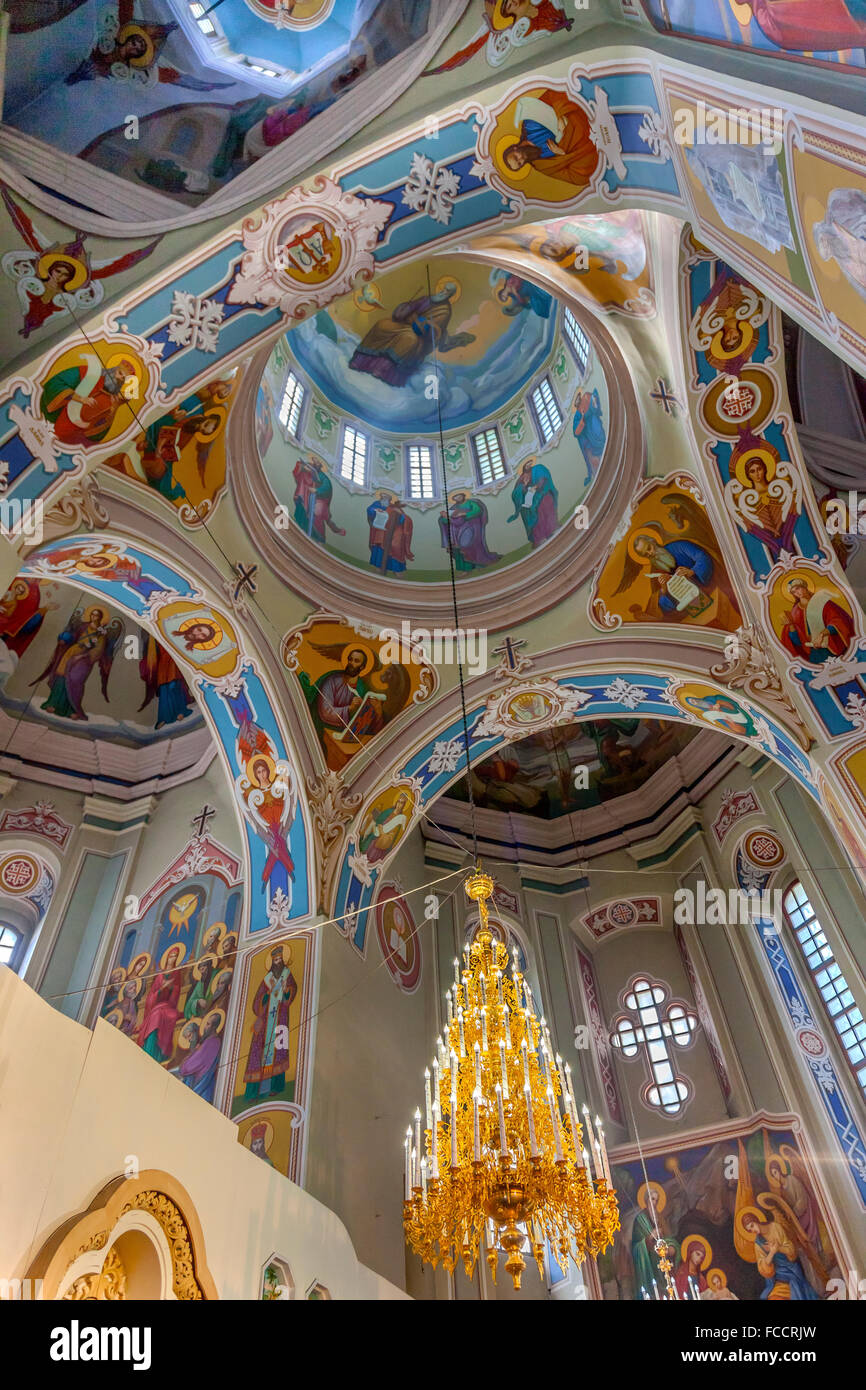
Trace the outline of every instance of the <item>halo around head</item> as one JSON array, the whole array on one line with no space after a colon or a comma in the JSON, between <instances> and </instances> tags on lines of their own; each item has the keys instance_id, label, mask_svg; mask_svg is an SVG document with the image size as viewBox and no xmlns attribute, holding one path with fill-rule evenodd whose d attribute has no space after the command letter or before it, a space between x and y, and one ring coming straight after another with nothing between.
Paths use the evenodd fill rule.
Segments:
<instances>
[{"instance_id":1,"label":"halo around head","mask_svg":"<svg viewBox=\"0 0 866 1390\"><path fill-rule=\"evenodd\" d=\"M704 1257L700 1265L701 1272L706 1270L712 1261L712 1249L709 1242L702 1236L698 1234L690 1234L685 1237L681 1243L681 1256L684 1263L688 1262L689 1254L694 1245L698 1244L704 1248Z\"/></svg>"},{"instance_id":2,"label":"halo around head","mask_svg":"<svg viewBox=\"0 0 866 1390\"><path fill-rule=\"evenodd\" d=\"M662 1212L667 1204L667 1196L662 1185L652 1179L641 1185L638 1190L637 1197L638 1204L643 1210L647 1210L647 1190L652 1192L655 1207L658 1212Z\"/></svg>"},{"instance_id":3,"label":"halo around head","mask_svg":"<svg viewBox=\"0 0 866 1390\"><path fill-rule=\"evenodd\" d=\"M351 651L358 651L363 653L365 658L365 663L360 673L363 678L373 668L376 659L374 654L370 648L362 642L350 642L345 645L341 654L341 664L345 667L348 656Z\"/></svg>"}]
</instances>

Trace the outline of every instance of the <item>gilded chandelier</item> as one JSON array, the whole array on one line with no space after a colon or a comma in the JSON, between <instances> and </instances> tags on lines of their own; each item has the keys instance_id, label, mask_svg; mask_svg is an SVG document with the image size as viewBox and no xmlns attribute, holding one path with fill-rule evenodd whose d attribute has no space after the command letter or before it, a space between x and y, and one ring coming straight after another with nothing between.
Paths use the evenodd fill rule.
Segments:
<instances>
[{"instance_id":1,"label":"gilded chandelier","mask_svg":"<svg viewBox=\"0 0 866 1390\"><path fill-rule=\"evenodd\" d=\"M476 870L465 883L466 892L479 906L481 928L465 956L465 970L455 961L455 980L446 997L448 1023L430 1070L425 1071L426 1126L422 1137L420 1109L405 1137L404 1223L408 1244L426 1262L453 1271L460 1258L469 1277L474 1271L483 1234L494 1283L500 1251L516 1289L526 1264L521 1253L527 1241L543 1278L545 1241L564 1272L571 1257L578 1266L587 1254L596 1255L610 1244L620 1223L602 1132L594 1128L585 1107L579 1122L569 1066L553 1053L546 1021L536 1016L530 988L518 969L516 953L508 976L508 951L491 935L487 902L495 887L490 876Z\"/></svg>"}]
</instances>

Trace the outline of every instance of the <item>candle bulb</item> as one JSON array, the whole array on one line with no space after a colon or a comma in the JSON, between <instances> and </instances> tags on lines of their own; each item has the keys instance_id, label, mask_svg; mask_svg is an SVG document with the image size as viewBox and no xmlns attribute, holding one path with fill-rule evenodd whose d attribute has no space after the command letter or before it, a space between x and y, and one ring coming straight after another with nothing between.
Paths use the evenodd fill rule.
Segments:
<instances>
[{"instance_id":1,"label":"candle bulb","mask_svg":"<svg viewBox=\"0 0 866 1390\"><path fill-rule=\"evenodd\" d=\"M573 1107L576 1111L576 1103L573 1088L571 1070L570 1066L567 1062L565 1065L565 1071L567 1083L568 1093Z\"/></svg>"},{"instance_id":2,"label":"candle bulb","mask_svg":"<svg viewBox=\"0 0 866 1390\"><path fill-rule=\"evenodd\" d=\"M510 1022L510 1011L507 1004L504 1004L504 1021L505 1042L508 1050L512 1050L512 1040Z\"/></svg>"},{"instance_id":3,"label":"candle bulb","mask_svg":"<svg viewBox=\"0 0 866 1390\"><path fill-rule=\"evenodd\" d=\"M486 991L486 980L485 975L482 971L479 976L479 982L480 986L482 1007L486 1007L487 1002Z\"/></svg>"},{"instance_id":4,"label":"candle bulb","mask_svg":"<svg viewBox=\"0 0 866 1390\"><path fill-rule=\"evenodd\" d=\"M595 1141L595 1136L592 1127L590 1116L585 1103L582 1108L584 1135L591 1150Z\"/></svg>"},{"instance_id":5,"label":"candle bulb","mask_svg":"<svg viewBox=\"0 0 866 1390\"><path fill-rule=\"evenodd\" d=\"M482 1036L482 1049L486 1052L488 1049L487 1017L486 1008L483 1006L480 1012Z\"/></svg>"},{"instance_id":6,"label":"candle bulb","mask_svg":"<svg viewBox=\"0 0 866 1390\"><path fill-rule=\"evenodd\" d=\"M421 1159L421 1178L422 1198L426 1200L427 1188L427 1160L426 1157Z\"/></svg>"},{"instance_id":7,"label":"candle bulb","mask_svg":"<svg viewBox=\"0 0 866 1390\"><path fill-rule=\"evenodd\" d=\"M415 1124L414 1141L415 1149L420 1161L421 1149L420 1135L421 1127L421 1116L420 1109L416 1107L415 1118ZM413 1186L418 1186L417 1179Z\"/></svg>"},{"instance_id":8,"label":"candle bulb","mask_svg":"<svg viewBox=\"0 0 866 1390\"><path fill-rule=\"evenodd\" d=\"M451 1156L451 1165L452 1169L459 1167L457 1141L457 1108L456 1095L454 1090L452 1090L450 1105L450 1134Z\"/></svg>"},{"instance_id":9,"label":"candle bulb","mask_svg":"<svg viewBox=\"0 0 866 1390\"><path fill-rule=\"evenodd\" d=\"M434 1093L434 1109L441 1109L440 1090L440 1063L438 1058L433 1061Z\"/></svg>"},{"instance_id":10,"label":"candle bulb","mask_svg":"<svg viewBox=\"0 0 866 1390\"><path fill-rule=\"evenodd\" d=\"M477 1086L473 1092L473 1153L475 1162L480 1162L481 1157L480 1134L480 1124L479 1107L481 1096L480 1090Z\"/></svg>"},{"instance_id":11,"label":"candle bulb","mask_svg":"<svg viewBox=\"0 0 866 1390\"><path fill-rule=\"evenodd\" d=\"M553 1131L555 1146L556 1162L563 1160L563 1153L561 1143L560 1130L558 1120L558 1115L552 1088L548 1086L547 1093L548 1105Z\"/></svg>"},{"instance_id":12,"label":"candle bulb","mask_svg":"<svg viewBox=\"0 0 866 1390\"><path fill-rule=\"evenodd\" d=\"M587 1173L588 1178L591 1179L590 1162L589 1154L585 1146L582 1151L583 1161L583 1166Z\"/></svg>"},{"instance_id":13,"label":"candle bulb","mask_svg":"<svg viewBox=\"0 0 866 1390\"><path fill-rule=\"evenodd\" d=\"M505 1125L502 1088L498 1083L495 1088L497 1099L500 1145L500 1157L508 1160L509 1154Z\"/></svg>"},{"instance_id":14,"label":"candle bulb","mask_svg":"<svg viewBox=\"0 0 866 1390\"><path fill-rule=\"evenodd\" d=\"M411 1127L407 1132L404 1142L404 1158L405 1180L405 1201L411 1200L411 1182L410 1157Z\"/></svg>"},{"instance_id":15,"label":"candle bulb","mask_svg":"<svg viewBox=\"0 0 866 1390\"><path fill-rule=\"evenodd\" d=\"M425 1084L425 1128L431 1129L431 1099L430 1072L429 1068L425 1068L424 1076Z\"/></svg>"},{"instance_id":16,"label":"candle bulb","mask_svg":"<svg viewBox=\"0 0 866 1390\"><path fill-rule=\"evenodd\" d=\"M521 1043L521 1049L524 1074L524 1089L530 1088L530 1077L528 1059L528 1050L525 1038Z\"/></svg>"},{"instance_id":17,"label":"candle bulb","mask_svg":"<svg viewBox=\"0 0 866 1390\"><path fill-rule=\"evenodd\" d=\"M460 982L459 971L459 959L455 956L453 963L454 969L455 991L455 1002L459 1001Z\"/></svg>"},{"instance_id":18,"label":"candle bulb","mask_svg":"<svg viewBox=\"0 0 866 1390\"><path fill-rule=\"evenodd\" d=\"M432 1168L431 1177L435 1180L439 1178L438 1139L438 1134L439 1124L441 1117L441 1111L437 1094L437 1098L433 1108L432 1149Z\"/></svg>"},{"instance_id":19,"label":"candle bulb","mask_svg":"<svg viewBox=\"0 0 866 1390\"><path fill-rule=\"evenodd\" d=\"M503 1097L506 1101L509 1097L508 1078L507 1073L506 1050L504 1040L500 1039L499 1044L500 1062L501 1082Z\"/></svg>"},{"instance_id":20,"label":"candle bulb","mask_svg":"<svg viewBox=\"0 0 866 1390\"><path fill-rule=\"evenodd\" d=\"M594 1149L593 1154L596 1180L604 1181L604 1174L601 1159L600 1147L597 1138L594 1143Z\"/></svg>"},{"instance_id":21,"label":"candle bulb","mask_svg":"<svg viewBox=\"0 0 866 1390\"><path fill-rule=\"evenodd\" d=\"M641 1286L641 1290L643 1298L648 1301L651 1301L646 1289L644 1286Z\"/></svg>"},{"instance_id":22,"label":"candle bulb","mask_svg":"<svg viewBox=\"0 0 866 1390\"><path fill-rule=\"evenodd\" d=\"M450 1055L450 1071L451 1093L452 1102L456 1105L458 1073L458 1064L456 1054L452 1048Z\"/></svg>"},{"instance_id":23,"label":"candle bulb","mask_svg":"<svg viewBox=\"0 0 866 1390\"><path fill-rule=\"evenodd\" d=\"M524 1094L526 1103L530 1144L530 1156L533 1158L539 1157L532 1104L530 1087L528 1083L524 1089Z\"/></svg>"},{"instance_id":24,"label":"candle bulb","mask_svg":"<svg viewBox=\"0 0 866 1390\"><path fill-rule=\"evenodd\" d=\"M578 1135L576 1115L575 1108L571 1105L569 1097L569 1102L567 1106L567 1111L569 1118L574 1149L576 1166L579 1169L583 1166L582 1162L581 1151Z\"/></svg>"},{"instance_id":25,"label":"candle bulb","mask_svg":"<svg viewBox=\"0 0 866 1390\"><path fill-rule=\"evenodd\" d=\"M657 1301L659 1300L659 1295L658 1288L655 1278L652 1281L654 1296Z\"/></svg>"},{"instance_id":26,"label":"candle bulb","mask_svg":"<svg viewBox=\"0 0 866 1390\"><path fill-rule=\"evenodd\" d=\"M475 1088L480 1089L481 1083L481 1060L479 1043L476 1041L474 1045Z\"/></svg>"},{"instance_id":27,"label":"candle bulb","mask_svg":"<svg viewBox=\"0 0 866 1390\"><path fill-rule=\"evenodd\" d=\"M453 1015L451 991L450 987L446 992L447 1019L449 1028L453 1021Z\"/></svg>"},{"instance_id":28,"label":"candle bulb","mask_svg":"<svg viewBox=\"0 0 866 1390\"><path fill-rule=\"evenodd\" d=\"M503 994L502 994L501 971L497 970L496 975L496 985L498 1002L501 1008L504 1006Z\"/></svg>"},{"instance_id":29,"label":"candle bulb","mask_svg":"<svg viewBox=\"0 0 866 1390\"><path fill-rule=\"evenodd\" d=\"M459 1034L460 1052L461 1059L466 1056L463 1014L462 1007L457 1010Z\"/></svg>"},{"instance_id":30,"label":"candle bulb","mask_svg":"<svg viewBox=\"0 0 866 1390\"><path fill-rule=\"evenodd\" d=\"M599 1124L598 1130L603 1168L605 1179L609 1187L613 1187L608 1156L605 1143L604 1132Z\"/></svg>"}]
</instances>

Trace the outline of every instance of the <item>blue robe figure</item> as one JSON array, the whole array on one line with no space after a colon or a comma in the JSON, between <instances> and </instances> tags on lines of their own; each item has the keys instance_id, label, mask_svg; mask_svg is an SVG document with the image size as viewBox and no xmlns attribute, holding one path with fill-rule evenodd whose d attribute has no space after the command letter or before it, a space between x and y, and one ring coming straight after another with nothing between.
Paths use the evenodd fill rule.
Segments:
<instances>
[{"instance_id":1,"label":"blue robe figure","mask_svg":"<svg viewBox=\"0 0 866 1390\"><path fill-rule=\"evenodd\" d=\"M597 389L590 392L582 392L578 395L573 420L573 432L579 443L587 468L586 485L590 483L600 465L606 442L606 431L603 418L601 401Z\"/></svg>"}]
</instances>

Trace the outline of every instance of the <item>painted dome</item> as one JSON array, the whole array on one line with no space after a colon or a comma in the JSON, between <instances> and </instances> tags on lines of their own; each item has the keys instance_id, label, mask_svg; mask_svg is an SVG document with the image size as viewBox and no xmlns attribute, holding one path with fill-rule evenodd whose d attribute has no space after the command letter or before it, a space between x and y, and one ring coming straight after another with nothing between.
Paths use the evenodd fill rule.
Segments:
<instances>
[{"instance_id":1,"label":"painted dome","mask_svg":"<svg viewBox=\"0 0 866 1390\"><path fill-rule=\"evenodd\" d=\"M384 272L293 329L273 349L258 390L256 409L257 444L272 502L285 516L285 544L294 545L299 531L345 565L392 581L441 582L450 575L446 496L457 577L463 581L499 571L542 550L565 526L580 525L577 513L603 466L611 423L607 374L588 330L568 307L531 281L500 267L452 257Z\"/></svg>"}]
</instances>

